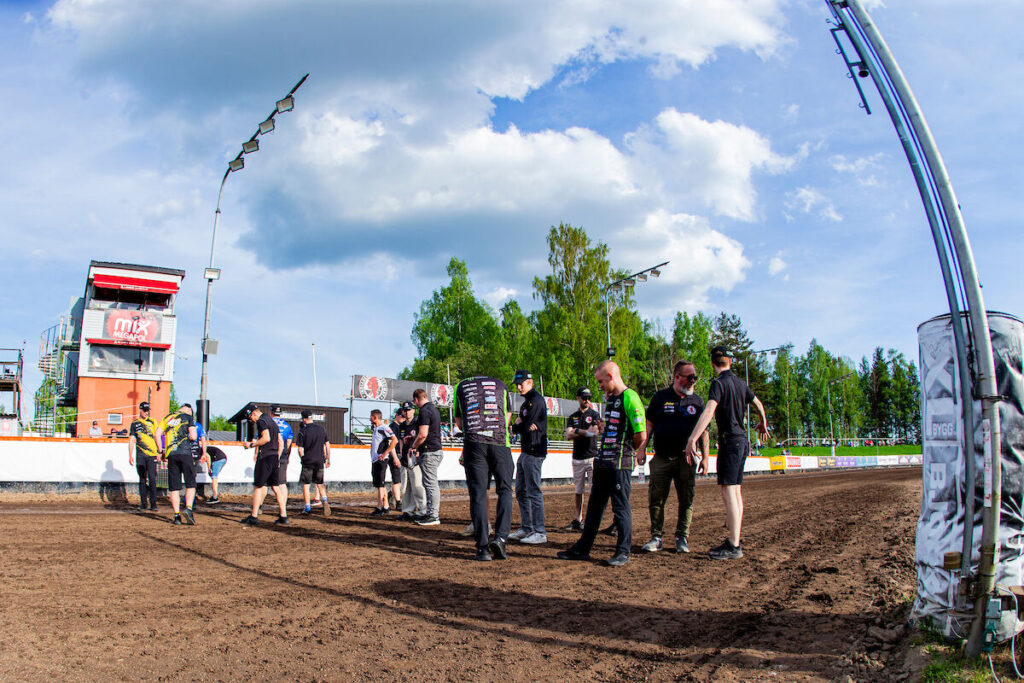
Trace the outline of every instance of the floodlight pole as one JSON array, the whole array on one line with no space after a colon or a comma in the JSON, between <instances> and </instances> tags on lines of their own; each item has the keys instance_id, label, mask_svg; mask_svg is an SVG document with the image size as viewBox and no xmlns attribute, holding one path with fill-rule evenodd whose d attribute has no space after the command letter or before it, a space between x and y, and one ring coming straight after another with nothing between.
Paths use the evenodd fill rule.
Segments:
<instances>
[{"instance_id":1,"label":"floodlight pole","mask_svg":"<svg viewBox=\"0 0 1024 683\"><path fill-rule=\"evenodd\" d=\"M617 291L622 288L634 286L640 276L644 276L642 281L646 281L648 275L656 278L660 276L660 269L671 262L666 261L611 282L605 287L606 313L606 329L607 345L606 352L609 359L614 355L611 344L610 327L610 295L613 290Z\"/></svg>"},{"instance_id":2,"label":"floodlight pole","mask_svg":"<svg viewBox=\"0 0 1024 683\"><path fill-rule=\"evenodd\" d=\"M209 264L204 275L207 281L202 349L201 378L200 396L196 408L196 417L206 431L209 431L208 369L208 358L212 349L209 333L212 298L212 283L221 274L214 267L216 237L224 188L228 177L232 172L244 168L243 154L247 153L245 144L242 150L230 161L220 184L212 232ZM290 110L294 105L294 100L288 101L288 108L282 108L282 104L289 100L308 77L308 72L292 88L285 97L275 103L275 108L265 120L272 122L277 113ZM261 133L262 123L247 142L254 142Z\"/></svg>"},{"instance_id":3,"label":"floodlight pole","mask_svg":"<svg viewBox=\"0 0 1024 683\"><path fill-rule=\"evenodd\" d=\"M746 358L744 363L745 375L745 381L749 388L749 364L751 355L758 356L762 354L772 353L776 353L785 347L775 347L768 349L751 351L746 354ZM750 408L748 403L746 409L746 428L748 439L748 444L751 440L750 419Z\"/></svg>"},{"instance_id":4,"label":"floodlight pole","mask_svg":"<svg viewBox=\"0 0 1024 683\"><path fill-rule=\"evenodd\" d=\"M872 20L858 0L826 0L837 22L833 33L843 30L858 53L860 62L852 62L835 39L853 77L855 65L859 75L872 77L899 136L919 190L935 243L950 309L955 351L957 355L963 416L966 487L964 536L960 570L962 582L971 587L973 546L972 536L975 487L974 400L981 402L983 439L988 426L988 440L984 447L986 465L991 467L986 494L973 619L967 644L967 655L976 656L982 652L985 639L986 609L995 585L1001 500L1001 432L997 404L1001 400L996 383L994 355L983 295L965 225L946 168L921 110L899 66ZM971 348L967 346L953 273L958 272L961 292L966 299Z\"/></svg>"}]
</instances>

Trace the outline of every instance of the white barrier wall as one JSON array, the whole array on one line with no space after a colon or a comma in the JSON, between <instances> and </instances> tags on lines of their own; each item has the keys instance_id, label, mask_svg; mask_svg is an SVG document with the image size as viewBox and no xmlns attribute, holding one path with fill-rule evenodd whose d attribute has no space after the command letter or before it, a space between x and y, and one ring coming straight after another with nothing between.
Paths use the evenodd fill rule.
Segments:
<instances>
[{"instance_id":1,"label":"white barrier wall","mask_svg":"<svg viewBox=\"0 0 1024 683\"><path fill-rule=\"evenodd\" d=\"M128 440L0 438L0 482L81 483L138 483L136 468L128 464ZM823 458L808 456L751 457L746 461L745 472L757 472L907 465L921 464L921 455L913 456L867 456L844 458ZM325 480L329 482L371 483L369 446L333 446L331 466L325 470ZM253 451L244 449L236 443L215 443L229 456L219 478L219 482L247 484L252 483ZM548 480L571 479L571 453L567 451L551 451L543 466L543 477ZM464 481L464 471L458 460L460 450L445 448L445 456L439 470L439 481ZM297 454L293 452L288 468L288 481L297 482L301 467ZM710 457L710 472L715 473L716 457ZM198 482L209 482L206 474L198 476Z\"/></svg>"}]
</instances>

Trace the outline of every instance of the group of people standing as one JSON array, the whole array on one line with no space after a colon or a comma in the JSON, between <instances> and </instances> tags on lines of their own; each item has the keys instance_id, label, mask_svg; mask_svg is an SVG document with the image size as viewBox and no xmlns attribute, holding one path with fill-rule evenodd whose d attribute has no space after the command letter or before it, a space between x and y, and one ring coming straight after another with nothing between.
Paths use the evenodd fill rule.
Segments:
<instances>
[{"instance_id":1,"label":"group of people standing","mask_svg":"<svg viewBox=\"0 0 1024 683\"><path fill-rule=\"evenodd\" d=\"M629 562L632 542L631 475L634 468L645 464L648 445L653 441L649 498L652 537L642 548L646 553L663 550L664 508L674 483L679 502L674 551L688 553L696 475L708 473L710 457L709 424L715 418L718 428L717 476L726 508L728 538L708 552L713 559L736 559L743 556L740 540L743 507L741 489L744 465L751 448L743 426L743 407L752 403L759 416L757 431L767 440L767 420L762 402L731 371L732 353L722 345L710 350L715 374L706 404L694 391L698 377L693 363L683 360L674 365L672 385L656 393L646 408L637 393L625 385L618 364L608 359L597 366L594 376L605 398L604 417L595 409L589 388L581 387L577 393L579 410L570 415L564 436L573 442L574 518L564 530L582 532L577 542L556 556L564 560L588 560L598 532L618 535L615 551L605 564L618 567ZM456 426L463 431L464 446L461 460L466 472L477 561L508 558L508 541L539 545L546 542L543 500L540 490L541 465L547 452L546 406L533 387L531 373L518 370L513 381L524 400L513 422L510 392L499 378L475 377L461 381L455 391L454 409ZM498 499L492 537L487 508L487 489L492 478ZM511 532L512 469L522 525ZM513 469L509 434L521 435L522 453ZM612 525L601 531L601 519L610 501L613 515ZM583 503L588 489L590 494L585 516Z\"/></svg>"},{"instance_id":2,"label":"group of people standing","mask_svg":"<svg viewBox=\"0 0 1024 683\"><path fill-rule=\"evenodd\" d=\"M693 391L699 378L691 361L676 362L671 386L656 392L646 408L637 393L625 385L618 364L608 359L597 366L593 375L605 399L603 415L595 408L589 387L577 390L578 410L569 416L564 436L573 443L574 517L563 530L581 532L576 542L556 555L562 560L587 560L599 532L617 536L616 548L606 564L617 567L629 562L632 543L631 473L646 462L648 447L653 443L649 485L650 540L641 547L645 553L664 550L665 506L674 484L679 504L673 551L688 553L696 476L709 472L710 446L708 428L714 418L718 429L717 477L726 510L728 538L708 552L713 559L742 558L741 531L743 508L741 485L750 445L742 418L748 403L757 410L759 436L769 439L765 409L749 387L731 372L732 352L720 345L710 350L715 373L706 402ZM548 542L541 485L543 464L548 452L547 406L527 370L516 371L513 382L523 401L515 412L508 387L501 379L479 376L462 380L455 389L453 410L456 427L463 432L462 464L469 494L472 524L465 534L474 537L477 561L508 558L508 542L538 545ZM373 516L387 516L397 507L403 519L424 527L441 524L438 470L443 459L440 413L423 388L415 390L412 402L401 404L392 422L386 423L380 410L371 411L371 476L378 496ZM130 431L130 462L137 457L142 509L156 510L156 459L165 459L174 524L195 524L196 465L205 460L211 467L214 496L206 502L217 503L217 476L226 458L221 450L207 445L188 403L156 425L149 415L149 403L143 403ZM279 508L276 525L288 525L286 472L290 451L295 444L302 462L303 515L318 506L331 515L324 478L332 450L325 431L305 409L298 437L273 405L269 416L253 403L242 414L255 425L255 437L242 445L254 449L252 512L240 521L247 526L257 526L262 502L272 490ZM492 480L497 498L495 524L490 523L487 499ZM520 512L520 528L511 530L513 490ZM513 465L510 435L518 434L521 452ZM610 502L613 524L601 530L601 519Z\"/></svg>"}]
</instances>

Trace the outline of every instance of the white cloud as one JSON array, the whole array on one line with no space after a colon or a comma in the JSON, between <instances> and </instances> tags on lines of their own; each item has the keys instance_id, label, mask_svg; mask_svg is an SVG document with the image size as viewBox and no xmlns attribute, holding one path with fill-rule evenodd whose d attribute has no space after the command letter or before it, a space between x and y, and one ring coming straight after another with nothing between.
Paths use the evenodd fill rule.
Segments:
<instances>
[{"instance_id":1,"label":"white cloud","mask_svg":"<svg viewBox=\"0 0 1024 683\"><path fill-rule=\"evenodd\" d=\"M779 173L793 167L794 159L773 153L769 141L751 128L722 121L707 121L692 113L683 113L671 108L663 111L657 116L653 126L645 126L627 137L627 146L634 153L638 165L647 170L638 170L638 175L646 175L648 183L661 186L662 191L675 197L687 198L722 215L746 221L754 220L756 195L752 181L753 171L758 170L770 173Z\"/></svg>"},{"instance_id":2,"label":"white cloud","mask_svg":"<svg viewBox=\"0 0 1024 683\"><path fill-rule=\"evenodd\" d=\"M777 275L783 272L788 266L781 256L781 252L772 257L769 262L768 270L770 275Z\"/></svg>"},{"instance_id":3,"label":"white cloud","mask_svg":"<svg viewBox=\"0 0 1024 683\"><path fill-rule=\"evenodd\" d=\"M814 188L805 186L787 194L785 205L787 209L798 211L807 214L811 214L832 222L841 222L843 218L836 209L834 205L821 191Z\"/></svg>"},{"instance_id":4,"label":"white cloud","mask_svg":"<svg viewBox=\"0 0 1024 683\"><path fill-rule=\"evenodd\" d=\"M503 286L494 289L483 295L483 299L497 312L506 300L513 298L517 295L517 290L513 288L508 288Z\"/></svg>"},{"instance_id":5,"label":"white cloud","mask_svg":"<svg viewBox=\"0 0 1024 683\"><path fill-rule=\"evenodd\" d=\"M884 153L877 153L872 155L849 160L845 155L837 154L829 157L828 162L833 169L840 173L848 173L854 175L859 184L866 187L877 187L882 185L875 174L881 171L883 162L888 156Z\"/></svg>"},{"instance_id":6,"label":"white cloud","mask_svg":"<svg viewBox=\"0 0 1024 683\"><path fill-rule=\"evenodd\" d=\"M656 299L662 303L661 309L667 311L700 309L707 306L709 291L713 289L728 292L743 280L750 263L743 253L743 247L739 242L713 229L704 217L684 214L671 214L663 210L656 210L645 216L642 224L625 229L611 239L610 243L617 262L640 268L665 260L671 261L663 270L656 287L645 288L644 296Z\"/></svg>"}]
</instances>

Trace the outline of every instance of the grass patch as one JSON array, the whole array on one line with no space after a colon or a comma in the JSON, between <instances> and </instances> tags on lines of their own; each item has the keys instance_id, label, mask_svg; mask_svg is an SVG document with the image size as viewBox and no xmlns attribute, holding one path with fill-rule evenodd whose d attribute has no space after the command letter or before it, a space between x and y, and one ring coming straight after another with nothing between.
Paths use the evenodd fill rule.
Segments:
<instances>
[{"instance_id":1,"label":"grass patch","mask_svg":"<svg viewBox=\"0 0 1024 683\"><path fill-rule=\"evenodd\" d=\"M855 456L896 455L922 455L922 446L913 444L908 445L851 447L847 446L837 446L835 450L835 456ZM829 446L795 446L790 449L790 454L794 456L811 456L826 457L832 454ZM765 448L759 453L763 456L775 456L782 455L782 448Z\"/></svg>"}]
</instances>

